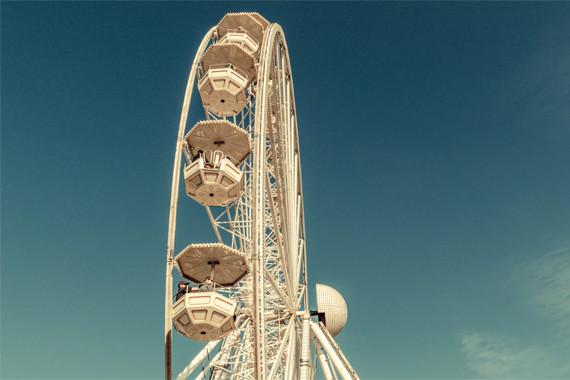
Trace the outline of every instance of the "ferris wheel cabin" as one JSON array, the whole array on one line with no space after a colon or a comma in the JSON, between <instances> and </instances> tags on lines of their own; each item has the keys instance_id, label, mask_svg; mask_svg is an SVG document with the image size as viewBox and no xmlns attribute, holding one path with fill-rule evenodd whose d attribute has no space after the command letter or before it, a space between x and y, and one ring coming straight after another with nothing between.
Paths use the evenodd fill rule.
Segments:
<instances>
[{"instance_id":1,"label":"ferris wheel cabin","mask_svg":"<svg viewBox=\"0 0 570 380\"><path fill-rule=\"evenodd\" d=\"M218 340L224 337L235 329L235 320L236 302L216 292L213 291L209 292L193 292L187 294L176 302L173 307L174 323L176 330L181 334L193 340L206 341Z\"/></svg>"},{"instance_id":2,"label":"ferris wheel cabin","mask_svg":"<svg viewBox=\"0 0 570 380\"><path fill-rule=\"evenodd\" d=\"M198 86L203 105L209 111L219 116L233 116L242 110L246 102L246 88L256 75L255 60L255 54L252 49L257 50L257 45L244 33L237 33L235 37L243 37L238 44L229 41L216 43L207 50L202 60L202 66L205 73Z\"/></svg>"},{"instance_id":3,"label":"ferris wheel cabin","mask_svg":"<svg viewBox=\"0 0 570 380\"><path fill-rule=\"evenodd\" d=\"M248 81L247 75L243 72L230 64L225 65L211 66L199 83L199 91L204 107L209 111L219 116L233 116L240 112L244 107L247 101L246 92Z\"/></svg>"},{"instance_id":4,"label":"ferris wheel cabin","mask_svg":"<svg viewBox=\"0 0 570 380\"><path fill-rule=\"evenodd\" d=\"M224 16L217 26L217 32L219 37L223 37L229 32L238 30L247 32L257 43L261 43L263 38L263 34L269 23L263 16L256 12L239 12L237 13L229 13Z\"/></svg>"},{"instance_id":5,"label":"ferris wheel cabin","mask_svg":"<svg viewBox=\"0 0 570 380\"><path fill-rule=\"evenodd\" d=\"M238 199L240 195L242 174L239 165L246 159L250 152L249 140L246 132L230 122L222 120L199 121L186 136L185 141L189 161L184 168L184 177L187 194L201 204L208 206L224 206Z\"/></svg>"},{"instance_id":6,"label":"ferris wheel cabin","mask_svg":"<svg viewBox=\"0 0 570 380\"><path fill-rule=\"evenodd\" d=\"M226 15L219 24L217 29L218 41L207 49L202 59L201 63L204 74L198 85L199 91L203 105L209 111L218 116L233 116L240 112L245 106L247 99L247 87L256 77L256 65L259 48L263 37L263 33L269 23L262 16L256 13L236 13Z\"/></svg>"},{"instance_id":7,"label":"ferris wheel cabin","mask_svg":"<svg viewBox=\"0 0 570 380\"><path fill-rule=\"evenodd\" d=\"M235 328L236 302L221 294L216 292L211 288L206 291L197 288L183 295L173 306L173 321L178 332L191 339L203 341L217 340L223 338ZM205 244L191 244L178 254L175 259L176 265L181 275L197 284L202 284L210 280L216 286L233 286L247 274L248 270L247 262L244 254L221 243L207 243Z\"/></svg>"}]
</instances>

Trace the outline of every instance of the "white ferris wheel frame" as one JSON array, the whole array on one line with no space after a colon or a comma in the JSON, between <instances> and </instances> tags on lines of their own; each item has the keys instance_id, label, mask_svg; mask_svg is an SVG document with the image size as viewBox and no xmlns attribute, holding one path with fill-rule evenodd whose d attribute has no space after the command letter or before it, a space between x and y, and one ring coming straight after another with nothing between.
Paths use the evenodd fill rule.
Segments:
<instances>
[{"instance_id":1,"label":"white ferris wheel frame","mask_svg":"<svg viewBox=\"0 0 570 380\"><path fill-rule=\"evenodd\" d=\"M311 379L315 373L316 358L312 358L310 349L311 337L315 339L316 354L326 379L359 379L356 374L322 323L314 323L310 318L300 156L292 75L287 46L282 28L275 22L266 28L260 49L257 82L250 85L246 106L238 115L231 117L219 117L206 111L206 119L227 119L247 131L253 144L251 156L243 164L244 181L240 199L229 206L213 208L204 206L209 220L218 241L240 250L249 257L250 273L234 287L218 290L237 301L239 308L235 330L224 339L208 343L179 374L177 379L187 379L200 364L203 368L196 378L201 379L208 375L213 379ZM192 64L185 92L176 144L172 180L166 259L164 347L165 357L165 379L172 379L172 324L174 252L181 169L184 155L188 159L184 138L194 87L201 73L200 61L207 48L217 39L215 26L202 39ZM219 349L213 357L209 358L219 344Z\"/></svg>"}]
</instances>

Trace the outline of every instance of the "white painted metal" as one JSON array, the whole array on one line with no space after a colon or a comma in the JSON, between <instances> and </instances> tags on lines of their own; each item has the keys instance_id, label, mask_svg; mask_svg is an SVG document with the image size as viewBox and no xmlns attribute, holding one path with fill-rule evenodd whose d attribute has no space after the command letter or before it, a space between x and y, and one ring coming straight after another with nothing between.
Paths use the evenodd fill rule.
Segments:
<instances>
[{"instance_id":1,"label":"white painted metal","mask_svg":"<svg viewBox=\"0 0 570 380\"><path fill-rule=\"evenodd\" d=\"M359 380L358 376L342 352L340 348L336 343L324 325L320 323L311 322L311 329L315 337L324 350L343 380Z\"/></svg>"},{"instance_id":2,"label":"white painted metal","mask_svg":"<svg viewBox=\"0 0 570 380\"><path fill-rule=\"evenodd\" d=\"M300 380L309 380L311 377L311 371L312 365L310 353L311 353L310 348L311 333L310 328L310 313L305 313L302 318L302 334L300 365Z\"/></svg>"},{"instance_id":3,"label":"white painted metal","mask_svg":"<svg viewBox=\"0 0 570 380\"><path fill-rule=\"evenodd\" d=\"M333 374L332 374L328 358L327 357L317 339L315 339L314 342L315 348L319 362L321 365L321 367L325 380L332 380L333 378Z\"/></svg>"},{"instance_id":4,"label":"white painted metal","mask_svg":"<svg viewBox=\"0 0 570 380\"><path fill-rule=\"evenodd\" d=\"M183 380L201 365L203 369L197 378L270 380L277 379L312 379L315 375L315 363L311 360L310 349L312 324L309 310L307 262L299 143L293 83L287 45L280 25L270 23L257 13L226 14L218 26L210 30L201 44L194 61L186 92L177 143L173 176L167 259L165 315L165 345L166 379L170 380L171 372L172 285L173 257L180 168L183 152L188 166L200 155L196 140L183 141L193 86L200 84L205 91L207 81L220 80L219 94L208 94L208 101L222 99L229 93L241 96L233 103L243 107L241 111L205 106L206 121L200 122L206 134L213 131L209 126L230 124L248 137L242 155L231 154L232 162L241 173L239 193L235 197L208 207L208 202L202 202L218 242L243 255L247 262L249 273L236 283L215 290L236 304L236 327L221 343L218 352L208 359L211 349L203 351L186 366L178 378ZM246 85L241 81L235 93L230 91L229 74L207 72L227 64L242 71L247 78ZM210 144L210 151L221 145L219 138L210 136L199 144ZM205 347L215 347L213 341Z\"/></svg>"},{"instance_id":5,"label":"white painted metal","mask_svg":"<svg viewBox=\"0 0 570 380\"><path fill-rule=\"evenodd\" d=\"M203 362L207 357L221 341L220 339L216 341L212 341L207 344L192 360L176 378L178 380L184 380L188 378L193 371L197 368L199 364Z\"/></svg>"}]
</instances>

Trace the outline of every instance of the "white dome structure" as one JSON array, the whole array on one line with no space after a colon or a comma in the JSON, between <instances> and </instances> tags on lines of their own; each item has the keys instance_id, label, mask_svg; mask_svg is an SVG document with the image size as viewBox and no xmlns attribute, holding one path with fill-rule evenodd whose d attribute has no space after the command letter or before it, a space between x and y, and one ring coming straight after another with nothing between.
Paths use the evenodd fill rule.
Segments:
<instances>
[{"instance_id":1,"label":"white dome structure","mask_svg":"<svg viewBox=\"0 0 570 380\"><path fill-rule=\"evenodd\" d=\"M348 311L346 301L337 290L329 286L322 284L316 284L316 294L317 310L318 314L323 313L325 317L324 323L327 329L332 336L337 336L347 323Z\"/></svg>"}]
</instances>

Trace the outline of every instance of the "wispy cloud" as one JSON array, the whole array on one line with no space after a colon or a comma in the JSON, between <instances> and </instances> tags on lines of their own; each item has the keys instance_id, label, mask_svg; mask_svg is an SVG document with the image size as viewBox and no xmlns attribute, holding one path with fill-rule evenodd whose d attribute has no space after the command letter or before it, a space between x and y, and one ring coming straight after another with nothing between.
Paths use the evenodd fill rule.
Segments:
<instances>
[{"instance_id":1,"label":"wispy cloud","mask_svg":"<svg viewBox=\"0 0 570 380\"><path fill-rule=\"evenodd\" d=\"M462 334L461 343L468 367L477 377L495 379L570 379L570 364L563 352L567 352L567 345L570 341L570 249L567 248L540 256L522 265L516 272L517 283L525 287L527 291L523 293L532 306L548 324L555 336L563 339L553 340L547 339L529 344L518 341L504 335L478 332Z\"/></svg>"},{"instance_id":2,"label":"wispy cloud","mask_svg":"<svg viewBox=\"0 0 570 380\"><path fill-rule=\"evenodd\" d=\"M545 317L555 321L559 328L560 333L570 339L570 249L566 249L559 251L547 254L535 260L528 265L525 271L528 281L531 301Z\"/></svg>"},{"instance_id":3,"label":"wispy cloud","mask_svg":"<svg viewBox=\"0 0 570 380\"><path fill-rule=\"evenodd\" d=\"M462 350L466 356L468 366L479 378L502 379L533 379L556 378L560 375L548 352L538 347L522 347L507 338L490 334L476 333L469 333L462 336Z\"/></svg>"}]
</instances>

